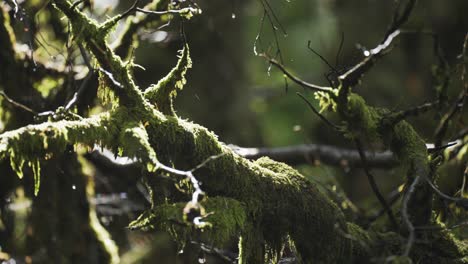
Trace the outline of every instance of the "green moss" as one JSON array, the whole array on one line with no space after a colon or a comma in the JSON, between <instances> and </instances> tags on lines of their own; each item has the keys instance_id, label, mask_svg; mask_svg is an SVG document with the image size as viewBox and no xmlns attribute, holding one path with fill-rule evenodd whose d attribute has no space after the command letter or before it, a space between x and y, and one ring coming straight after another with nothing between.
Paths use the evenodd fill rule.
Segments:
<instances>
[{"instance_id":1,"label":"green moss","mask_svg":"<svg viewBox=\"0 0 468 264\"><path fill-rule=\"evenodd\" d=\"M101 225L98 218L95 210L90 210L89 219L91 228L96 236L97 239L102 245L106 251L107 254L109 254L109 263L114 264L120 263L120 259L117 246L106 229Z\"/></svg>"},{"instance_id":2,"label":"green moss","mask_svg":"<svg viewBox=\"0 0 468 264\"><path fill-rule=\"evenodd\" d=\"M180 52L181 54L178 61L176 66L170 71L168 75L163 78L155 85L151 86L145 90L145 97L152 103L157 106L158 110L167 115L171 115L175 116L175 113L173 105L173 101L177 94L177 90L182 90L186 82L185 77L188 69L192 67L192 62L190 57L190 53L189 48L187 43L184 47Z\"/></svg>"},{"instance_id":3,"label":"green moss","mask_svg":"<svg viewBox=\"0 0 468 264\"><path fill-rule=\"evenodd\" d=\"M394 127L389 129L384 127L386 131L382 131L383 136L387 143L391 149L399 158L402 161L406 164L410 163L413 160L427 160L427 155L428 155L424 140L423 140L409 123L405 121L401 121L396 125Z\"/></svg>"},{"instance_id":4,"label":"green moss","mask_svg":"<svg viewBox=\"0 0 468 264\"><path fill-rule=\"evenodd\" d=\"M34 84L34 88L40 92L43 98L47 98L52 90L63 83L63 79L58 79L46 77L47 78L42 79L41 82L37 83Z\"/></svg>"},{"instance_id":5,"label":"green moss","mask_svg":"<svg viewBox=\"0 0 468 264\"><path fill-rule=\"evenodd\" d=\"M138 106L148 108L152 107L145 102L142 93L135 84L131 76L129 65L125 65L122 61L110 48L106 39L108 32L108 28L102 28L95 20L91 19L81 12L76 7L72 9L72 4L64 0L57 0L52 3L68 17L72 26L72 33L77 41L82 41L95 57L100 66L101 70L107 72L107 77L111 83L110 87L119 99L121 104L124 104L129 107L133 107Z\"/></svg>"},{"instance_id":6,"label":"green moss","mask_svg":"<svg viewBox=\"0 0 468 264\"><path fill-rule=\"evenodd\" d=\"M96 211L96 207L94 203L90 203L89 208L89 212L88 216L89 224L91 231L95 234L96 238L100 243L105 253L106 262L114 264L115 263L120 263L119 252L118 246L116 244L112 239L110 234L101 224L99 220ZM78 156L77 158L80 168L82 175L89 178L86 182L86 197L89 199L95 196L95 191L94 181L90 179L95 175L94 168L89 161L82 156Z\"/></svg>"},{"instance_id":7,"label":"green moss","mask_svg":"<svg viewBox=\"0 0 468 264\"><path fill-rule=\"evenodd\" d=\"M352 252L353 260L355 263L364 262L368 260L370 256L371 252L372 239L368 232L364 230L360 227L353 223L347 222L347 228L348 232L346 236L352 241L353 245Z\"/></svg>"},{"instance_id":8,"label":"green moss","mask_svg":"<svg viewBox=\"0 0 468 264\"><path fill-rule=\"evenodd\" d=\"M204 209L200 212L200 216L209 224L202 227L193 225L187 218L185 214L188 203L165 204L156 206L154 209L146 211L136 220L129 224L129 228L133 229L150 230L154 230L159 229L169 231L176 241L185 241L188 236L192 231L192 227L201 228L203 233L203 238L209 242L220 245L227 242L231 239L237 237L244 228L247 218L244 206L239 202L233 199L218 197L212 197L201 203Z\"/></svg>"},{"instance_id":9,"label":"green moss","mask_svg":"<svg viewBox=\"0 0 468 264\"><path fill-rule=\"evenodd\" d=\"M115 120L107 114L77 121L69 121L47 122L37 125L31 125L15 130L7 132L0 135L0 159L9 156L11 165L20 178L23 176L23 167L26 162L32 169L35 181L35 193L38 193L40 181L40 160L50 159L55 154L59 154L63 152L68 144L82 144L92 147L96 144L100 144L111 147L115 142L112 137L116 132L112 123L108 122L110 120Z\"/></svg>"},{"instance_id":10,"label":"green moss","mask_svg":"<svg viewBox=\"0 0 468 264\"><path fill-rule=\"evenodd\" d=\"M337 103L336 105L337 98L335 93L331 93L319 91L314 93L316 99L319 100L320 112L329 111L336 111L337 109Z\"/></svg>"},{"instance_id":11,"label":"green moss","mask_svg":"<svg viewBox=\"0 0 468 264\"><path fill-rule=\"evenodd\" d=\"M362 97L354 93L349 93L348 95L346 109L340 109L340 110L345 118L346 127L346 131L345 136L351 138L366 138L367 141L375 141L379 136L377 131L378 125L380 119L380 115L377 110L372 107L368 106L365 101ZM341 106L337 106L340 108Z\"/></svg>"}]
</instances>

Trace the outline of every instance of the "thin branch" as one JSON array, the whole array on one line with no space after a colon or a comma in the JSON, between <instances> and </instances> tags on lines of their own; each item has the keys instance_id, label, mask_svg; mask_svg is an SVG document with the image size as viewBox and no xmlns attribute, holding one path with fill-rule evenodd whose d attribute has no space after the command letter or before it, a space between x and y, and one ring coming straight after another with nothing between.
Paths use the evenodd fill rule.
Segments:
<instances>
[{"instance_id":1,"label":"thin branch","mask_svg":"<svg viewBox=\"0 0 468 264\"><path fill-rule=\"evenodd\" d=\"M255 38L255 40L253 46L253 51L256 56L260 55L259 54L257 51L257 42L259 42L261 50L262 54L263 53L263 49L261 41L260 36L263 30L265 18L266 16L266 10L265 10L262 16L260 23L260 27Z\"/></svg>"},{"instance_id":2,"label":"thin branch","mask_svg":"<svg viewBox=\"0 0 468 264\"><path fill-rule=\"evenodd\" d=\"M195 241L191 241L191 243L196 245L199 246L202 251L208 254L219 257L221 259L226 262L231 263L233 264L238 263L237 260L238 256L236 253L221 249L212 246L208 246L207 244Z\"/></svg>"},{"instance_id":3,"label":"thin branch","mask_svg":"<svg viewBox=\"0 0 468 264\"><path fill-rule=\"evenodd\" d=\"M86 88L89 81L94 74L94 72L88 72L88 73L83 80L77 92L74 93L72 99L71 98L65 106L65 110L68 110L76 104Z\"/></svg>"},{"instance_id":4,"label":"thin branch","mask_svg":"<svg viewBox=\"0 0 468 264\"><path fill-rule=\"evenodd\" d=\"M270 157L271 159L293 165L312 163L315 161L319 161L332 166L342 166L345 164L350 167L362 167L363 165L358 152L355 150L345 149L329 145L311 144L300 145L272 148L246 148L230 145L231 150L232 149L238 154L248 159L257 159L264 156ZM392 168L398 166L398 161L390 151L378 153L365 151L368 167L373 168Z\"/></svg>"},{"instance_id":5,"label":"thin branch","mask_svg":"<svg viewBox=\"0 0 468 264\"><path fill-rule=\"evenodd\" d=\"M447 195L441 191L426 177L425 176L425 180L431 187L441 198L455 203L455 205L463 208L466 210L468 210L468 200L467 198L459 197L452 197L448 195Z\"/></svg>"},{"instance_id":6,"label":"thin branch","mask_svg":"<svg viewBox=\"0 0 468 264\"><path fill-rule=\"evenodd\" d=\"M279 27L281 31L282 31L284 35L287 35L287 33L286 31L279 20L270 4L269 4L268 0L261 0L262 4L263 5L265 10L269 14L267 15L272 17L272 24L274 19L274 21ZM270 10L270 12L269 12L266 10ZM274 30L276 28L275 26Z\"/></svg>"},{"instance_id":7,"label":"thin branch","mask_svg":"<svg viewBox=\"0 0 468 264\"><path fill-rule=\"evenodd\" d=\"M211 156L206 159L194 168L191 170L189 171L193 172L203 167L208 163L211 161L213 161L225 155L226 155L226 153L222 153L218 155Z\"/></svg>"},{"instance_id":8,"label":"thin branch","mask_svg":"<svg viewBox=\"0 0 468 264\"><path fill-rule=\"evenodd\" d=\"M338 67L339 63L339 59L344 43L344 33L342 30L341 34L341 38L339 48L336 55L335 62L335 68Z\"/></svg>"},{"instance_id":9,"label":"thin branch","mask_svg":"<svg viewBox=\"0 0 468 264\"><path fill-rule=\"evenodd\" d=\"M121 14L119 19L122 19L130 15L134 12L136 11L137 7L138 4L140 0L135 0L132 6L127 10L123 13Z\"/></svg>"},{"instance_id":10,"label":"thin branch","mask_svg":"<svg viewBox=\"0 0 468 264\"><path fill-rule=\"evenodd\" d=\"M373 49L364 51L365 58L345 73L338 77L342 83L346 87L351 87L356 85L364 74L371 69L377 59L385 55L393 40L402 32L398 29L408 20L409 16L414 8L416 0L410 0L406 5L402 14L398 16L398 10L395 11L393 20L383 39L377 47Z\"/></svg>"},{"instance_id":11,"label":"thin branch","mask_svg":"<svg viewBox=\"0 0 468 264\"><path fill-rule=\"evenodd\" d=\"M346 87L351 87L356 85L364 74L371 69L377 59L381 57L386 54L386 52L394 39L400 34L399 29L391 34L380 44L376 48L369 50L365 50L364 53L365 58L349 70L343 74L338 77Z\"/></svg>"},{"instance_id":12,"label":"thin branch","mask_svg":"<svg viewBox=\"0 0 468 264\"><path fill-rule=\"evenodd\" d=\"M321 55L317 52L311 47L311 41L309 40L307 45L308 49L321 59L334 73L337 73L337 70L327 61L329 60L327 60Z\"/></svg>"},{"instance_id":13,"label":"thin branch","mask_svg":"<svg viewBox=\"0 0 468 264\"><path fill-rule=\"evenodd\" d=\"M374 177L371 173L367 165L367 159L364 151L363 150L362 145L359 139L356 139L355 142L358 151L363 164L363 168L368 178L369 183L374 193L381 204L385 210L389 218L390 222L396 231L398 229L398 225L396 220L390 207L385 199L381 193L375 181Z\"/></svg>"},{"instance_id":14,"label":"thin branch","mask_svg":"<svg viewBox=\"0 0 468 264\"><path fill-rule=\"evenodd\" d=\"M447 230L451 230L466 226L468 226L468 221L464 221L466 222L463 222L446 227L436 226L418 226L414 228L417 230L442 230L446 229Z\"/></svg>"},{"instance_id":15,"label":"thin branch","mask_svg":"<svg viewBox=\"0 0 468 264\"><path fill-rule=\"evenodd\" d=\"M388 203L390 207L396 203L400 197L401 197L402 193L400 189L402 185L400 185L400 186L391 192L390 193L387 197L387 198L389 201ZM368 219L369 223L375 222L377 219L386 213L386 209L385 208L381 208L375 215L369 217Z\"/></svg>"},{"instance_id":16,"label":"thin branch","mask_svg":"<svg viewBox=\"0 0 468 264\"><path fill-rule=\"evenodd\" d=\"M421 114L425 113L436 108L440 103L440 101L436 101L434 102L424 103L424 104L396 113L392 118L392 126L396 125L399 122L411 116L417 116Z\"/></svg>"},{"instance_id":17,"label":"thin branch","mask_svg":"<svg viewBox=\"0 0 468 264\"><path fill-rule=\"evenodd\" d=\"M98 69L98 70L105 74L108 78L109 79L110 79L115 86L121 89L125 88L124 87L123 85L114 78L113 74L108 71L107 71L101 67L99 68Z\"/></svg>"},{"instance_id":18,"label":"thin branch","mask_svg":"<svg viewBox=\"0 0 468 264\"><path fill-rule=\"evenodd\" d=\"M463 60L463 65L462 78L463 88L455 101L447 112L442 118L436 130L435 135L435 142L436 146L441 145L444 136L449 125L450 120L459 112L461 111L464 105L466 98L468 95L468 82L465 81L466 67L467 54L468 40L468 34L466 34L465 37L462 54Z\"/></svg>"},{"instance_id":19,"label":"thin branch","mask_svg":"<svg viewBox=\"0 0 468 264\"><path fill-rule=\"evenodd\" d=\"M159 15L175 14L179 14L182 15L191 13L192 14L199 14L200 12L199 8L187 7L185 8L173 10L159 11L155 11L147 10L140 8L136 8L136 11L139 12L146 14Z\"/></svg>"},{"instance_id":20,"label":"thin branch","mask_svg":"<svg viewBox=\"0 0 468 264\"><path fill-rule=\"evenodd\" d=\"M403 220L407 228L409 233L407 242L404 251L404 256L409 256L409 254L414 243L415 237L415 230L414 226L411 221L408 214L408 204L410 199L416 188L416 185L418 185L420 180L420 176L417 176L414 180L405 194L403 200L402 207L401 211Z\"/></svg>"},{"instance_id":21,"label":"thin branch","mask_svg":"<svg viewBox=\"0 0 468 264\"><path fill-rule=\"evenodd\" d=\"M306 82L295 76L286 69L281 63L274 59L263 53L258 55L261 56L265 58L272 64L282 71L286 76L294 82L301 86L305 88L307 88L313 91L320 91L330 93L333 89L330 87L325 87L316 85Z\"/></svg>"},{"instance_id":22,"label":"thin branch","mask_svg":"<svg viewBox=\"0 0 468 264\"><path fill-rule=\"evenodd\" d=\"M260 1L263 6L265 13L266 16L271 26L275 42L276 48L275 57L279 55L279 62L283 65L284 61L281 49L277 32L276 32L278 28L275 25L275 21L279 26L283 32L284 35L287 35L286 32L282 26L282 25L276 16L275 13L270 5L267 0L260 0ZM286 91L288 91L288 86L287 79L288 78L284 77ZM270 72L271 68L271 62L268 68L268 73Z\"/></svg>"},{"instance_id":23,"label":"thin branch","mask_svg":"<svg viewBox=\"0 0 468 264\"><path fill-rule=\"evenodd\" d=\"M306 102L306 103L313 112L323 121L328 125L336 130L339 130L339 127L336 125L332 123L326 118L318 111L314 108L312 104L305 98L305 96L298 92L296 94Z\"/></svg>"},{"instance_id":24,"label":"thin branch","mask_svg":"<svg viewBox=\"0 0 468 264\"><path fill-rule=\"evenodd\" d=\"M5 94L5 92L0 90L0 95L11 104L14 106L24 110L31 113L31 114L36 115L37 113L37 112L26 106L18 102L17 102Z\"/></svg>"},{"instance_id":25,"label":"thin branch","mask_svg":"<svg viewBox=\"0 0 468 264\"><path fill-rule=\"evenodd\" d=\"M386 33L384 39L387 39L389 35L390 35L397 30L405 23L406 23L417 1L415 0L409 0L400 16L398 10L401 2L399 2L396 10L395 10L393 18L392 23Z\"/></svg>"},{"instance_id":26,"label":"thin branch","mask_svg":"<svg viewBox=\"0 0 468 264\"><path fill-rule=\"evenodd\" d=\"M73 105L75 105L79 98L83 93L87 87L87 85L89 81L94 74L95 70L92 66L88 57L86 51L81 43L79 43L78 46L84 61L89 71L85 78L83 80L77 92L75 92L72 98L65 106L65 110L69 110Z\"/></svg>"}]
</instances>

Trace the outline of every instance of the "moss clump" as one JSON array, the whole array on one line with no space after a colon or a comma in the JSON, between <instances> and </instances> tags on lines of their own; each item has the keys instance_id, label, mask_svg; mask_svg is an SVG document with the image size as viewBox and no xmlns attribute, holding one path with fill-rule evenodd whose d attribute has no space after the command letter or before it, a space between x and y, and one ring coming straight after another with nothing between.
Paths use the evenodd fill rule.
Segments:
<instances>
[{"instance_id":1,"label":"moss clump","mask_svg":"<svg viewBox=\"0 0 468 264\"><path fill-rule=\"evenodd\" d=\"M389 128L383 125L381 133L386 143L391 149L399 158L404 164L409 165L412 161L417 160L426 161L428 155L426 146L424 141L409 123L405 121L401 121L392 128Z\"/></svg>"},{"instance_id":2,"label":"moss clump","mask_svg":"<svg viewBox=\"0 0 468 264\"><path fill-rule=\"evenodd\" d=\"M203 238L208 241L219 245L227 242L231 239L240 235L246 224L247 218L245 207L239 202L233 199L217 197L207 199L201 203L204 209L199 216L209 224L202 228L203 234ZM192 224L184 214L184 210L188 204L184 203L177 203L175 204L164 204L156 206L154 209L146 211L136 220L129 224L130 229L153 230L164 230L169 231L174 238L179 241L186 241L193 228L198 226Z\"/></svg>"},{"instance_id":3,"label":"moss clump","mask_svg":"<svg viewBox=\"0 0 468 264\"><path fill-rule=\"evenodd\" d=\"M347 100L346 109L339 109L343 106L338 106L339 110L344 117L346 128L345 136L352 139L357 138L365 138L369 141L374 141L378 139L379 135L377 131L379 121L381 117L377 110L372 107L368 106L365 101L362 97L354 93L349 93Z\"/></svg>"},{"instance_id":4,"label":"moss clump","mask_svg":"<svg viewBox=\"0 0 468 264\"><path fill-rule=\"evenodd\" d=\"M170 71L168 75L163 78L155 85L151 86L145 90L144 94L146 99L157 106L158 110L162 112L163 114L175 116L175 113L173 105L173 101L177 94L177 90L182 90L186 82L185 77L188 69L192 67L192 63L189 50L188 44L185 44L183 49L180 52L181 54L178 61L176 66Z\"/></svg>"},{"instance_id":5,"label":"moss clump","mask_svg":"<svg viewBox=\"0 0 468 264\"><path fill-rule=\"evenodd\" d=\"M319 91L314 93L315 99L319 100L320 112L327 111L337 111L337 105L336 100L337 102L337 95L333 92L329 92L331 93Z\"/></svg>"},{"instance_id":6,"label":"moss clump","mask_svg":"<svg viewBox=\"0 0 468 264\"><path fill-rule=\"evenodd\" d=\"M33 170L35 181L35 194L39 191L40 175L40 160L46 160L51 158L55 154L59 154L64 152L67 145L81 144L92 148L96 143L115 150L115 144L119 144L113 139L117 132L115 121L122 122L122 120L117 120L120 112L116 112L113 116L106 114L76 121L68 121L64 120L55 122L47 122L37 125L31 125L15 130L4 133L0 135L0 160L9 156L11 165L20 178L23 176L23 168L26 161Z\"/></svg>"}]
</instances>

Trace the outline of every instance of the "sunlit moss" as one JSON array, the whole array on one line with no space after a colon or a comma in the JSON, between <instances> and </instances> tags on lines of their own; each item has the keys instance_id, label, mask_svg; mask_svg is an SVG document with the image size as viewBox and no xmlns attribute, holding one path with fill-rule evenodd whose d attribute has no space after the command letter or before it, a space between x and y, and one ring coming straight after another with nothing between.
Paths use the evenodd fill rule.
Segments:
<instances>
[{"instance_id":1,"label":"sunlit moss","mask_svg":"<svg viewBox=\"0 0 468 264\"><path fill-rule=\"evenodd\" d=\"M210 223L202 228L204 238L211 243L220 244L226 243L232 238L238 236L244 228L247 218L244 206L239 202L233 199L218 197L213 197L207 199L201 203L204 208L204 213L201 214L203 221ZM151 230L160 229L169 231L173 237L181 242L185 241L194 226L184 215L184 208L188 205L185 203L179 203L175 204L164 204L156 206L155 208L142 214L138 219L129 224L130 228L134 229Z\"/></svg>"},{"instance_id":2,"label":"sunlit moss","mask_svg":"<svg viewBox=\"0 0 468 264\"><path fill-rule=\"evenodd\" d=\"M167 115L175 115L173 101L177 94L177 90L182 90L186 83L186 79L185 77L187 72L192 66L188 44L185 44L184 48L180 52L180 56L176 66L170 71L168 75L163 78L155 85L151 86L145 90L145 96L149 101L157 106L158 110Z\"/></svg>"},{"instance_id":3,"label":"sunlit moss","mask_svg":"<svg viewBox=\"0 0 468 264\"><path fill-rule=\"evenodd\" d=\"M38 90L42 96L43 98L47 98L52 90L63 84L63 79L56 79L47 77L43 79L42 78L41 82L37 83L34 84L34 88Z\"/></svg>"}]
</instances>

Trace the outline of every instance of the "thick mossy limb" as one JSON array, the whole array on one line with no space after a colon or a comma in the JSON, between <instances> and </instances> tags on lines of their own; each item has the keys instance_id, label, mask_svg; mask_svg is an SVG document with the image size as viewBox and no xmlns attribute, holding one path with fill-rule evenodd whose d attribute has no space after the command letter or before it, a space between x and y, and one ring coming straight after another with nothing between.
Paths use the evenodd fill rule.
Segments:
<instances>
[{"instance_id":1,"label":"thick mossy limb","mask_svg":"<svg viewBox=\"0 0 468 264\"><path fill-rule=\"evenodd\" d=\"M407 121L401 121L395 124L388 110L369 106L362 97L354 93L348 92L346 100L337 101L337 110L346 123L346 130L345 134L351 138L360 138L372 142L381 141L396 154L400 161L407 169L406 178L409 186L417 176L423 177L429 177L428 153L424 141ZM414 225L426 225L429 223L432 210L432 191L429 185L425 181L421 181L421 183L417 185L408 205L411 221Z\"/></svg>"},{"instance_id":2,"label":"thick mossy limb","mask_svg":"<svg viewBox=\"0 0 468 264\"><path fill-rule=\"evenodd\" d=\"M143 93L138 88L134 82L129 69L129 65L124 64L122 60L113 52L108 44L106 39L110 29L103 28L95 21L88 17L68 1L64 0L54 0L53 3L57 8L67 16L72 26L72 34L77 41L82 41L95 57L101 69L112 82L114 84L111 87L121 103L128 107L139 107L152 108L143 97Z\"/></svg>"},{"instance_id":3,"label":"thick mossy limb","mask_svg":"<svg viewBox=\"0 0 468 264\"><path fill-rule=\"evenodd\" d=\"M158 155L169 157L174 161L174 166L183 169L191 169L211 156L225 154L209 162L195 173L195 177L203 183L203 189L209 196L221 196L235 199L243 203L248 213L249 221L258 229L266 243L273 248L282 243L289 234L306 263L320 262L329 263L347 262L351 255L352 242L341 235L346 232L346 227L342 213L326 196L319 192L317 188L291 167L268 159L262 159L254 163L234 154L231 149L221 144L213 133L198 125L175 118L167 117L159 120L152 118L146 128L152 145Z\"/></svg>"},{"instance_id":4,"label":"thick mossy limb","mask_svg":"<svg viewBox=\"0 0 468 264\"><path fill-rule=\"evenodd\" d=\"M423 140L409 123L405 121L401 121L394 126L389 128L385 124L381 126L382 136L384 141L397 156L406 170L406 179L409 187L416 177L426 178L430 178L430 172L427 148ZM433 199L433 190L425 180L423 180L415 186L415 191L408 203L408 210L410 217L410 221L417 226L424 226L428 225L431 219Z\"/></svg>"},{"instance_id":5,"label":"thick mossy limb","mask_svg":"<svg viewBox=\"0 0 468 264\"><path fill-rule=\"evenodd\" d=\"M349 93L346 108L347 109L342 111L347 127L348 136L352 138L365 138L371 141L374 141L378 139L378 134L377 130L379 121L381 117L377 110L367 105L365 101L362 97L358 95L353 93Z\"/></svg>"},{"instance_id":6,"label":"thick mossy limb","mask_svg":"<svg viewBox=\"0 0 468 264\"><path fill-rule=\"evenodd\" d=\"M36 185L35 192L37 195L40 179L40 159L49 159L55 154L59 155L65 151L67 145L79 143L91 147L95 144L102 144L105 146L110 146L114 143L112 136L115 135L115 126L107 114L78 121L70 121L48 122L37 125L31 125L15 130L6 132L0 135L0 159L9 157L11 165L20 177L23 175L22 169L25 163L30 163L29 165L33 168Z\"/></svg>"},{"instance_id":7,"label":"thick mossy limb","mask_svg":"<svg viewBox=\"0 0 468 264\"><path fill-rule=\"evenodd\" d=\"M153 104L156 105L159 111L166 115L170 115L175 116L173 101L177 94L177 90L182 90L186 82L185 76L188 70L188 69L192 67L192 61L191 61L189 48L187 42L183 48L180 52L180 56L176 66L170 71L168 75L163 78L155 85L151 86L145 90L144 96Z\"/></svg>"}]
</instances>

